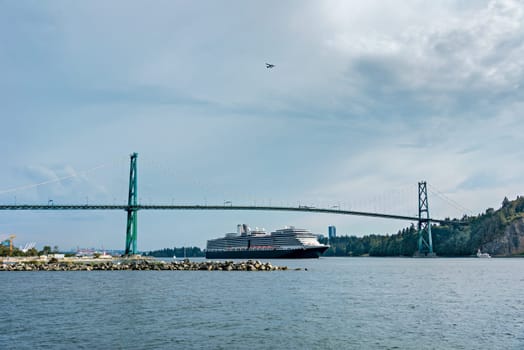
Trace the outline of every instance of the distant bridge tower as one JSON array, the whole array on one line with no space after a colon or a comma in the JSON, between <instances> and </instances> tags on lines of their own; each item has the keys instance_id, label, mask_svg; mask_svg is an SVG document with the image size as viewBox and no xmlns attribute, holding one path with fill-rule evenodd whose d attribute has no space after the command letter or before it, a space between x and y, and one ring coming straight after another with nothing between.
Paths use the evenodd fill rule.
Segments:
<instances>
[{"instance_id":1,"label":"distant bridge tower","mask_svg":"<svg viewBox=\"0 0 524 350\"><path fill-rule=\"evenodd\" d=\"M131 158L130 167L129 189L127 215L126 245L125 251L125 255L137 254L137 217L138 211L137 204L138 206L137 197L137 160L138 154L134 153L129 157Z\"/></svg>"},{"instance_id":2,"label":"distant bridge tower","mask_svg":"<svg viewBox=\"0 0 524 350\"><path fill-rule=\"evenodd\" d=\"M436 255L433 250L431 227L431 222L430 218L427 191L427 185L425 181L423 181L418 183L418 202L419 206L418 217L418 251L416 256L423 257L435 257Z\"/></svg>"}]
</instances>

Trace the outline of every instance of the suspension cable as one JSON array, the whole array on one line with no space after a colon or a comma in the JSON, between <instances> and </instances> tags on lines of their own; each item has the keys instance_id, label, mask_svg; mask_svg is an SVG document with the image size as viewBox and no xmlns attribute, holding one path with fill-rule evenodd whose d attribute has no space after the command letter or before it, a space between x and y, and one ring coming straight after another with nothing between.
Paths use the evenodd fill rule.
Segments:
<instances>
[{"instance_id":1,"label":"suspension cable","mask_svg":"<svg viewBox=\"0 0 524 350\"><path fill-rule=\"evenodd\" d=\"M474 212L470 209L465 207L459 203L445 195L445 194L434 186L429 184L428 185L431 189L431 193L448 202L448 204L459 210L460 210L466 213L472 214Z\"/></svg>"},{"instance_id":2,"label":"suspension cable","mask_svg":"<svg viewBox=\"0 0 524 350\"><path fill-rule=\"evenodd\" d=\"M92 168L78 172L74 174L69 175L37 183L25 185L0 191L0 195L29 189L44 185L45 185L76 177L87 174L91 172L107 166L107 164L103 164Z\"/></svg>"}]
</instances>

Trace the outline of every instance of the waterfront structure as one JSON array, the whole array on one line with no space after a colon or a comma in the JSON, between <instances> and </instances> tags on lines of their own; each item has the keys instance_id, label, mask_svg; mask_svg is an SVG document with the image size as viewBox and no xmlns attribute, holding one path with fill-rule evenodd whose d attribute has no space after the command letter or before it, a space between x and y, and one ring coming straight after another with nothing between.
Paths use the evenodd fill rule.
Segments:
<instances>
[{"instance_id":1,"label":"waterfront structure","mask_svg":"<svg viewBox=\"0 0 524 350\"><path fill-rule=\"evenodd\" d=\"M236 233L227 233L225 237L209 240L207 241L206 258L211 259L240 259L263 258L269 259L284 258L317 258L330 246L319 243L316 236L304 229L296 228L292 226L277 230L269 234L263 229L257 229L251 230L246 224L238 224Z\"/></svg>"}]
</instances>

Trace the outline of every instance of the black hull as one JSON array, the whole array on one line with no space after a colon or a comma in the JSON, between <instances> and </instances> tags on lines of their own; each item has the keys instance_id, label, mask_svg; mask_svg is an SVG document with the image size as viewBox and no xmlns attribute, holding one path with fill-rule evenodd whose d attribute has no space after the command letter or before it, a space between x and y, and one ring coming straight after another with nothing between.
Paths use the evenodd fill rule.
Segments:
<instances>
[{"instance_id":1,"label":"black hull","mask_svg":"<svg viewBox=\"0 0 524 350\"><path fill-rule=\"evenodd\" d=\"M231 251L206 251L206 258L209 259L294 259L317 258L329 247L319 247L317 248L313 248L289 250L253 250Z\"/></svg>"}]
</instances>

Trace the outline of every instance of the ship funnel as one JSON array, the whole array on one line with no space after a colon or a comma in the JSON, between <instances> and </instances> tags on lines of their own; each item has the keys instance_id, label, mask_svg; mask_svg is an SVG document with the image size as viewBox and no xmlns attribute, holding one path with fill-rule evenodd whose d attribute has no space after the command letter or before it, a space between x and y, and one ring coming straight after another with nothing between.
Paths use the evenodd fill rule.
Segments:
<instances>
[{"instance_id":1,"label":"ship funnel","mask_svg":"<svg viewBox=\"0 0 524 350\"><path fill-rule=\"evenodd\" d=\"M246 236L249 228L248 228L246 224L238 224L237 227L237 233L241 236Z\"/></svg>"},{"instance_id":2,"label":"ship funnel","mask_svg":"<svg viewBox=\"0 0 524 350\"><path fill-rule=\"evenodd\" d=\"M241 236L247 236L248 232L249 232L249 228L246 224L242 224L242 227Z\"/></svg>"}]
</instances>

